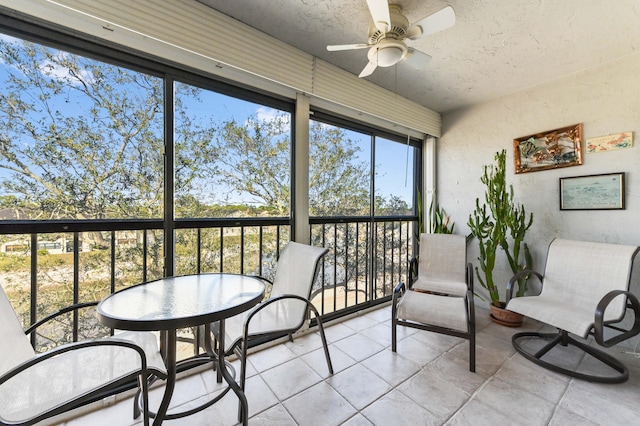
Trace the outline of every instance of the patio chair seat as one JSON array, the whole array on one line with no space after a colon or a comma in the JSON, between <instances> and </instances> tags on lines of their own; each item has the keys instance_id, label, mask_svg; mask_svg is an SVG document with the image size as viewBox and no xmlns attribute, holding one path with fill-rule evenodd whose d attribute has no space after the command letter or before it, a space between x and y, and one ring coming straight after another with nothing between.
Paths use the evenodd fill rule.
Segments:
<instances>
[{"instance_id":1,"label":"patio chair seat","mask_svg":"<svg viewBox=\"0 0 640 426\"><path fill-rule=\"evenodd\" d=\"M522 271L512 277L507 286L507 309L556 328L557 333L525 332L513 334L512 339L513 347L527 359L547 369L579 379L604 383L620 383L626 381L629 375L628 368L615 357L584 340L590 336L594 337L597 344L608 348L640 333L640 303L635 295L629 291L633 262L639 250L638 246L556 239L549 244L544 275L532 270ZM559 345L563 346L572 345L600 361L598 372L566 368L557 363L557 357L547 356ZM539 295L510 298L517 279L528 276L536 277L542 287ZM624 320L628 312L634 314L633 323L625 328ZM533 339L545 345L528 344Z\"/></svg>"},{"instance_id":2,"label":"patio chair seat","mask_svg":"<svg viewBox=\"0 0 640 426\"><path fill-rule=\"evenodd\" d=\"M80 395L85 395L108 384L125 380L140 371L142 367L139 353L123 346L88 346L67 351L31 366L0 385L0 417L5 421L19 423L27 419L40 416L73 399ZM149 333L130 333L134 336L124 333L116 338L100 339L108 342L131 339L150 348L156 345L154 336ZM156 349L157 357L164 370L163 362Z\"/></svg>"},{"instance_id":3,"label":"patio chair seat","mask_svg":"<svg viewBox=\"0 0 640 426\"><path fill-rule=\"evenodd\" d=\"M277 262L275 275L268 298L247 312L225 320L225 355L235 354L241 360L239 384L241 389L245 390L247 352L249 348L280 337L287 336L292 340L293 333L302 328L309 319L310 312L314 313L322 343L329 373L333 375L333 369L321 318L317 309L309 300L313 285L317 277L322 257L327 253L327 249L290 241L282 252ZM213 323L210 328L216 342L220 340L220 323ZM239 411L239 421L243 421L241 409ZM271 282L263 278L267 283Z\"/></svg>"},{"instance_id":4,"label":"patio chair seat","mask_svg":"<svg viewBox=\"0 0 640 426\"><path fill-rule=\"evenodd\" d=\"M301 325L301 320L307 307L305 303L299 300L293 299L281 299L280 301L264 306L253 315L249 324L248 335L250 336L267 335L271 336L279 333L283 336L289 334L290 330L296 331ZM244 326L247 319L252 311L247 311L243 313L230 318L225 321L225 352L229 352L234 347L238 346L243 338Z\"/></svg>"},{"instance_id":5,"label":"patio chair seat","mask_svg":"<svg viewBox=\"0 0 640 426\"><path fill-rule=\"evenodd\" d=\"M466 312L466 303L464 298L460 297L447 297L413 291L408 291L400 301L398 305L398 318L419 323L423 323L464 332L468 332L468 322Z\"/></svg>"},{"instance_id":6,"label":"patio chair seat","mask_svg":"<svg viewBox=\"0 0 640 426\"><path fill-rule=\"evenodd\" d=\"M410 261L408 286L401 282L395 287L392 298L392 325L391 329L392 351L397 352L397 326L404 326L458 337L469 340L469 370L475 373L475 307L473 297L473 277L470 263L466 262L466 240L464 236L449 234L429 234L423 233L420 237L419 256ZM412 276L417 272L418 277Z\"/></svg>"},{"instance_id":7,"label":"patio chair seat","mask_svg":"<svg viewBox=\"0 0 640 426\"><path fill-rule=\"evenodd\" d=\"M36 354L20 324L2 287L0 287L0 340L3 346L0 358L0 424L30 425L73 409L109 394L138 378L143 392L143 404L147 405L147 382L149 373L166 378L166 370L154 334L146 332L125 332L110 338L94 339L62 345L40 354ZM148 414L145 413L144 424L149 424Z\"/></svg>"},{"instance_id":8,"label":"patio chair seat","mask_svg":"<svg viewBox=\"0 0 640 426\"><path fill-rule=\"evenodd\" d=\"M427 291L437 293L448 294L454 296L464 297L467 294L468 287L465 281L456 281L449 279L445 279L434 277L424 277L418 276L418 278L413 282L412 289L419 291Z\"/></svg>"},{"instance_id":9,"label":"patio chair seat","mask_svg":"<svg viewBox=\"0 0 640 426\"><path fill-rule=\"evenodd\" d=\"M544 318L544 322L560 329L564 330L582 337L586 337L593 326L594 320L594 315L597 304L580 305L570 304L566 301L552 297L540 295L541 296L527 296L514 298L510 300L508 309L521 314L530 318Z\"/></svg>"}]
</instances>

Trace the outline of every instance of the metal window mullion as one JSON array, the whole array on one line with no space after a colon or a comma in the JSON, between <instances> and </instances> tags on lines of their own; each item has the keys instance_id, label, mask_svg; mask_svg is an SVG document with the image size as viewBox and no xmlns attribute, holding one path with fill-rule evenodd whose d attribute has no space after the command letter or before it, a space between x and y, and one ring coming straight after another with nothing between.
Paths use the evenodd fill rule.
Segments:
<instances>
[{"instance_id":1,"label":"metal window mullion","mask_svg":"<svg viewBox=\"0 0 640 426\"><path fill-rule=\"evenodd\" d=\"M196 259L196 270L198 274L201 273L201 264L202 250L201 243L202 245L201 236L201 232L202 228L197 228L197 232L196 245L197 243L196 254L197 258Z\"/></svg>"},{"instance_id":2,"label":"metal window mullion","mask_svg":"<svg viewBox=\"0 0 640 426\"><path fill-rule=\"evenodd\" d=\"M348 287L349 265L349 224L345 222L345 238L344 251L345 273L345 284L344 288L345 296L344 308L346 309L348 305Z\"/></svg>"},{"instance_id":3,"label":"metal window mullion","mask_svg":"<svg viewBox=\"0 0 640 426\"><path fill-rule=\"evenodd\" d=\"M73 304L78 304L79 302L79 234L76 230L73 235L73 300ZM76 342L78 341L78 325L79 315L77 310L73 310L73 341Z\"/></svg>"},{"instance_id":4,"label":"metal window mullion","mask_svg":"<svg viewBox=\"0 0 640 426\"><path fill-rule=\"evenodd\" d=\"M111 236L110 247L111 254L110 259L110 293L115 293L115 278L116 270L115 272L116 256L116 233L113 229L110 233Z\"/></svg>"},{"instance_id":5,"label":"metal window mullion","mask_svg":"<svg viewBox=\"0 0 640 426\"><path fill-rule=\"evenodd\" d=\"M148 244L148 234L146 229L144 230L143 231L143 245L142 266L142 270L143 274L142 281L146 283L148 275L147 272L147 266Z\"/></svg>"},{"instance_id":6,"label":"metal window mullion","mask_svg":"<svg viewBox=\"0 0 640 426\"><path fill-rule=\"evenodd\" d=\"M30 315L30 325L34 324L37 320L37 300L38 296L37 281L37 258L38 260L37 251L37 245L38 237L36 233L31 233L31 245L30 249L31 255L31 280ZM35 348L36 346L36 334L35 332L30 335L31 345Z\"/></svg>"},{"instance_id":7,"label":"metal window mullion","mask_svg":"<svg viewBox=\"0 0 640 426\"><path fill-rule=\"evenodd\" d=\"M261 224L259 227L259 246L258 251L259 249L258 258L258 275L261 276L263 275L263 245L264 241L263 236L263 230L264 228Z\"/></svg>"},{"instance_id":8,"label":"metal window mullion","mask_svg":"<svg viewBox=\"0 0 640 426\"><path fill-rule=\"evenodd\" d=\"M245 252L244 248L245 242L245 228L242 224L240 227L240 274L244 274L244 252Z\"/></svg>"},{"instance_id":9,"label":"metal window mullion","mask_svg":"<svg viewBox=\"0 0 640 426\"><path fill-rule=\"evenodd\" d=\"M378 241L377 232L377 224L371 220L369 230L371 236L370 240L372 242L369 244L368 251L370 257L368 262L369 270L370 281L371 297L371 301L376 299L377 282L376 265L376 255L377 251L376 249Z\"/></svg>"},{"instance_id":10,"label":"metal window mullion","mask_svg":"<svg viewBox=\"0 0 640 426\"><path fill-rule=\"evenodd\" d=\"M224 268L223 270L224 265L223 258L224 258L223 254L224 250L224 236L223 227L219 227L220 243L219 255L220 259L220 265L219 270L221 273L224 272Z\"/></svg>"},{"instance_id":11,"label":"metal window mullion","mask_svg":"<svg viewBox=\"0 0 640 426\"><path fill-rule=\"evenodd\" d=\"M359 278L360 280L359 271L359 252L360 246L359 231L360 223L355 224L356 229L355 242L354 247L355 245L355 303L357 306L359 297Z\"/></svg>"},{"instance_id":12,"label":"metal window mullion","mask_svg":"<svg viewBox=\"0 0 640 426\"><path fill-rule=\"evenodd\" d=\"M164 223L163 227L164 235L164 276L174 276L175 272L175 208L174 204L175 198L175 176L174 172L175 168L174 113L174 78L165 75L164 82L164 162L164 213L163 217Z\"/></svg>"},{"instance_id":13,"label":"metal window mullion","mask_svg":"<svg viewBox=\"0 0 640 426\"><path fill-rule=\"evenodd\" d=\"M326 284L325 286L326 280L326 272L324 266L322 269L322 286L321 295L322 293L321 302L321 315L325 315L325 292ZM323 223L321 228L322 232L322 247L326 247L326 227L324 223Z\"/></svg>"},{"instance_id":14,"label":"metal window mullion","mask_svg":"<svg viewBox=\"0 0 640 426\"><path fill-rule=\"evenodd\" d=\"M333 313L338 309L338 248L338 224L334 222L333 227Z\"/></svg>"},{"instance_id":15,"label":"metal window mullion","mask_svg":"<svg viewBox=\"0 0 640 426\"><path fill-rule=\"evenodd\" d=\"M395 239L396 227L399 222L392 222L391 244L391 265L390 278L391 286L393 289L393 279L395 268Z\"/></svg>"}]
</instances>

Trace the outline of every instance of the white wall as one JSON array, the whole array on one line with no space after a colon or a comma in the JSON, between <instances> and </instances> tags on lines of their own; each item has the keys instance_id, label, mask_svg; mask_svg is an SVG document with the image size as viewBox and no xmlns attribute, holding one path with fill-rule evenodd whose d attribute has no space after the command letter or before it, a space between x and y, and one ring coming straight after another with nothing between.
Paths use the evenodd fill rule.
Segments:
<instances>
[{"instance_id":1,"label":"white wall","mask_svg":"<svg viewBox=\"0 0 640 426\"><path fill-rule=\"evenodd\" d=\"M502 149L507 149L507 182L513 185L517 201L524 204L527 211L534 213L534 222L525 239L533 253L536 269L543 271L548 243L555 237L583 240L640 245L640 76L640 54L634 54L614 63L610 63L528 90L443 116L443 134L438 143L437 199L455 221L457 232L468 234L467 220L475 205L476 196L483 200L484 187L479 180L483 165L494 163L494 153ZM583 147L583 165L514 175L513 139L532 134L570 125L583 122L583 139L630 131L634 132L634 147L601 153L586 154ZM598 211L559 211L559 177L626 171L626 210ZM506 282L512 274L502 254L502 262L496 269L497 282ZM636 294L640 296L640 254L633 272L633 285ZM478 266L477 239L469 244L468 259Z\"/></svg>"}]
</instances>

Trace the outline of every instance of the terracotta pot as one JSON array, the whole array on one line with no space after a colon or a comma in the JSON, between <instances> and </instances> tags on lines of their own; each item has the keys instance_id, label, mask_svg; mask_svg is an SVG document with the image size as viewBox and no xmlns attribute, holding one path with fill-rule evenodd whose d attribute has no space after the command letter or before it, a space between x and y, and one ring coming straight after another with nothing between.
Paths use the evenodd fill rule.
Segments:
<instances>
[{"instance_id":1,"label":"terracotta pot","mask_svg":"<svg viewBox=\"0 0 640 426\"><path fill-rule=\"evenodd\" d=\"M500 307L494 306L492 303L490 306L491 313L490 314L490 319L494 322L504 326L513 327L518 327L522 325L523 315L505 309L505 303L500 301Z\"/></svg>"}]
</instances>

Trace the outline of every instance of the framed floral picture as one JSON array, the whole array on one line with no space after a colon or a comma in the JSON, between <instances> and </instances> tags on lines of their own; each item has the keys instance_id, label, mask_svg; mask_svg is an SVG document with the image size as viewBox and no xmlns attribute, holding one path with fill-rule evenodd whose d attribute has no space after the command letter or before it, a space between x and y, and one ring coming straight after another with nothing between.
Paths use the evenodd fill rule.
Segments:
<instances>
[{"instance_id":1,"label":"framed floral picture","mask_svg":"<svg viewBox=\"0 0 640 426\"><path fill-rule=\"evenodd\" d=\"M547 131L514 139L514 152L515 174L580 165L583 163L582 154L582 123L573 125L549 131Z\"/></svg>"}]
</instances>

